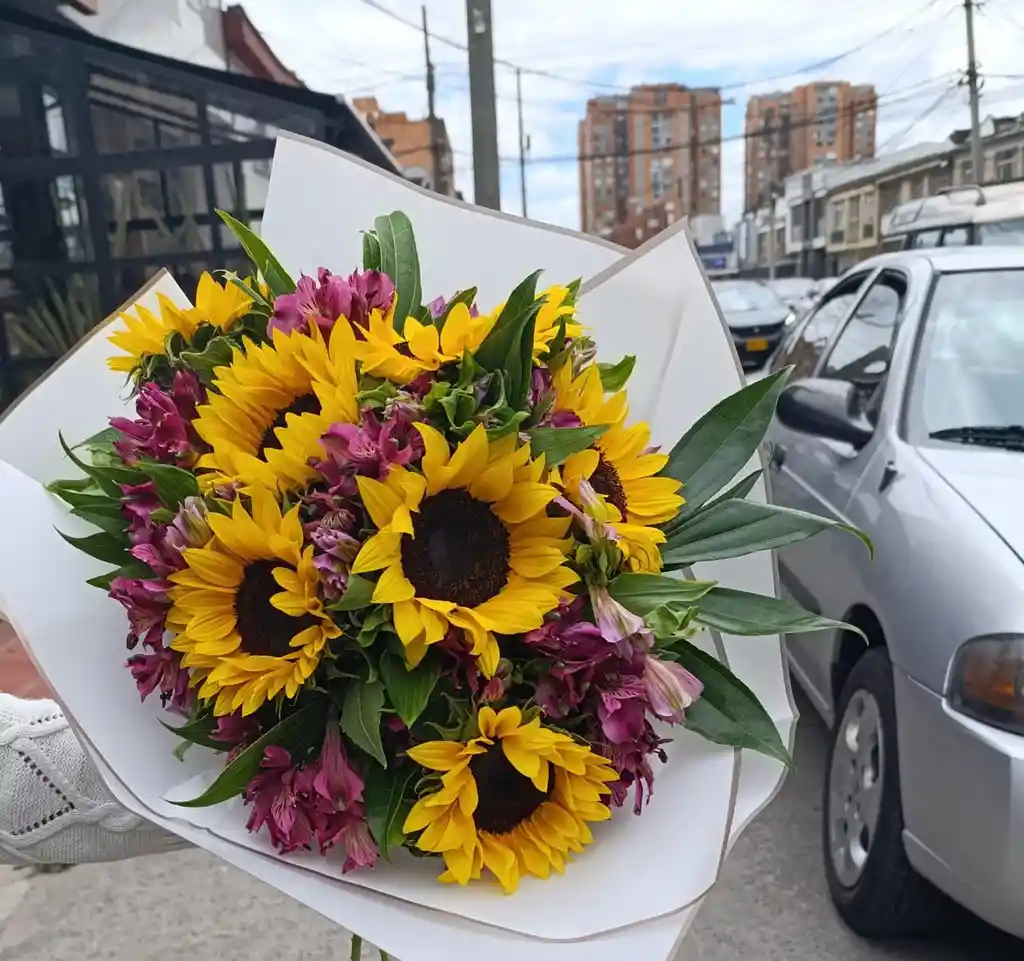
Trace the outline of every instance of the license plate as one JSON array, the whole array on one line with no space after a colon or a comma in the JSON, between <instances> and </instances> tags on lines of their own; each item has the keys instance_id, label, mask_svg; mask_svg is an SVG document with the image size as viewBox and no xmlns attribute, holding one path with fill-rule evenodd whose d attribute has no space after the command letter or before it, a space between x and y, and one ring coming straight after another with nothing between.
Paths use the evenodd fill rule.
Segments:
<instances>
[{"instance_id":1,"label":"license plate","mask_svg":"<svg viewBox=\"0 0 1024 961\"><path fill-rule=\"evenodd\" d=\"M746 348L750 351L763 351L768 349L769 345L768 339L764 338L755 338L746 340Z\"/></svg>"}]
</instances>

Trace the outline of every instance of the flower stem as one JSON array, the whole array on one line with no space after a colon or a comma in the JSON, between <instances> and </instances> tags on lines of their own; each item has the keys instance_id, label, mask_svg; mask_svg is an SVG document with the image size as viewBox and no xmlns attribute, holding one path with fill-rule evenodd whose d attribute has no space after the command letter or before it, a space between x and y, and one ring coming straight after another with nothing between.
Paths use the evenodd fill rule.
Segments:
<instances>
[{"instance_id":1,"label":"flower stem","mask_svg":"<svg viewBox=\"0 0 1024 961\"><path fill-rule=\"evenodd\" d=\"M380 961L390 961L389 956L385 950L379 948Z\"/></svg>"},{"instance_id":2,"label":"flower stem","mask_svg":"<svg viewBox=\"0 0 1024 961\"><path fill-rule=\"evenodd\" d=\"M363 939L358 934L353 934L351 938L351 950L350 957L351 961L360 961L362 954Z\"/></svg>"}]
</instances>

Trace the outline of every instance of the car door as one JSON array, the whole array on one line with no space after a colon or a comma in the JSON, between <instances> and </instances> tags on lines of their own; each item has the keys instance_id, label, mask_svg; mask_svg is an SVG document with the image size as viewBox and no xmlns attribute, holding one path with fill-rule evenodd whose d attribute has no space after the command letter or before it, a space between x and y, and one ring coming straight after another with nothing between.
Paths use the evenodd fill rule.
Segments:
<instances>
[{"instance_id":1,"label":"car door","mask_svg":"<svg viewBox=\"0 0 1024 961\"><path fill-rule=\"evenodd\" d=\"M878 271L856 291L854 308L811 368L797 366L793 374L842 380L854 384L855 403L869 420L876 418L884 389L895 332L908 292L909 279L902 271L887 268ZM848 523L845 510L856 485L878 448L878 438L859 450L849 444L789 429L776 422L769 433L773 446L770 463L773 498L778 503ZM864 562L863 548L843 533L829 532L779 551L779 570L784 589L805 607L838 618L847 613L843 605L859 575L857 564ZM787 638L787 648L800 678L823 710L830 709L832 648L826 635L803 634Z\"/></svg>"}]
</instances>

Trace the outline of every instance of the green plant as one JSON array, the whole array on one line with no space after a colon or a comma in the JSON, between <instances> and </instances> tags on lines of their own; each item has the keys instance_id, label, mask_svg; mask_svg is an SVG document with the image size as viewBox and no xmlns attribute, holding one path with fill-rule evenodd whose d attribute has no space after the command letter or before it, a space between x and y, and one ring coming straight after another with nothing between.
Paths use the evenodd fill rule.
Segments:
<instances>
[{"instance_id":1,"label":"green plant","mask_svg":"<svg viewBox=\"0 0 1024 961\"><path fill-rule=\"evenodd\" d=\"M96 324L101 314L95 290L82 277L73 277L68 280L63 292L51 281L47 279L47 294L25 308L24 313L14 316L8 323L8 331L13 351L22 357L43 358L59 358L72 349Z\"/></svg>"}]
</instances>

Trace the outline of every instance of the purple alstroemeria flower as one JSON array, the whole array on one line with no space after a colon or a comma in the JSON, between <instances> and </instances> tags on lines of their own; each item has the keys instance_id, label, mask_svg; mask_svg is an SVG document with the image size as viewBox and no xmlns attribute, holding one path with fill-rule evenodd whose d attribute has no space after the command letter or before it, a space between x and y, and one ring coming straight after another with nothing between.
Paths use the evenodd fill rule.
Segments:
<instances>
[{"instance_id":1,"label":"purple alstroemeria flower","mask_svg":"<svg viewBox=\"0 0 1024 961\"><path fill-rule=\"evenodd\" d=\"M379 310L385 314L391 307L395 293L394 285L388 276L375 271L357 272L346 278L320 267L316 279L304 274L300 278L293 293L278 296L275 301L275 309L268 325L268 334L277 329L287 333L297 330L307 330L310 320L314 321L324 334L328 334L340 317L344 317L358 327L366 327L372 310Z\"/></svg>"},{"instance_id":2,"label":"purple alstroemeria flower","mask_svg":"<svg viewBox=\"0 0 1024 961\"><path fill-rule=\"evenodd\" d=\"M109 593L110 597L123 605L128 613L130 628L127 640L127 649L132 650L141 642L155 651L161 648L166 618L170 605L167 593L171 586L167 581L137 579L118 577L113 580Z\"/></svg>"},{"instance_id":3,"label":"purple alstroemeria flower","mask_svg":"<svg viewBox=\"0 0 1024 961\"><path fill-rule=\"evenodd\" d=\"M650 654L644 656L644 667L643 680L651 710L658 717L676 724L682 723L685 717L685 712L701 695L703 688L702 682L695 676L679 664L662 660Z\"/></svg>"},{"instance_id":4,"label":"purple alstroemeria flower","mask_svg":"<svg viewBox=\"0 0 1024 961\"><path fill-rule=\"evenodd\" d=\"M181 655L177 652L163 647L158 641L153 651L132 656L126 663L136 682L141 699L145 701L148 696L159 689L161 701L168 709L187 717L195 701L194 691L189 682L189 674L181 665Z\"/></svg>"},{"instance_id":5,"label":"purple alstroemeria flower","mask_svg":"<svg viewBox=\"0 0 1024 961\"><path fill-rule=\"evenodd\" d=\"M197 377L191 371L177 371L169 392L153 381L142 385L136 401L137 420L124 417L111 418L110 423L122 436L113 443L116 451L127 463L135 463L142 457L177 466L188 466L194 461L200 441L191 425L197 414L197 406L205 400L205 391Z\"/></svg>"}]
</instances>

